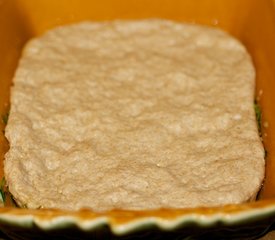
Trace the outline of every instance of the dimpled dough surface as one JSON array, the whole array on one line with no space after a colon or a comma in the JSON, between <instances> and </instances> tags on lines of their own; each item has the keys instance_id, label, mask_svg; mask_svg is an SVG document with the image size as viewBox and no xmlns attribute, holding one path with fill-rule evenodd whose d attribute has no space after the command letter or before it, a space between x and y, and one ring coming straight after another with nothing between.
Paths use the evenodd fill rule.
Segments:
<instances>
[{"instance_id":1,"label":"dimpled dough surface","mask_svg":"<svg viewBox=\"0 0 275 240\"><path fill-rule=\"evenodd\" d=\"M29 42L25 48L14 78L14 85L11 91L11 105L9 122L6 128L6 136L10 144L10 149L5 158L5 175L10 191L21 206L49 208L76 209L88 207L97 211L113 209L143 209L212 206L244 202L254 199L261 185L264 174L264 150L258 133L253 106L255 74L251 59L244 47L229 35L217 29L156 19L135 21L87 22L56 28Z\"/></svg>"}]
</instances>

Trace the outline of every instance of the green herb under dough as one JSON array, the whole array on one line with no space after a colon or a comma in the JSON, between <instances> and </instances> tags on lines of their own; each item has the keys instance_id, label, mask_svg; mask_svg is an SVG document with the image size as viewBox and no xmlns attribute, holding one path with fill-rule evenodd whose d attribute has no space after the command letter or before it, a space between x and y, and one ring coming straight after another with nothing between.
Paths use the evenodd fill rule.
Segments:
<instances>
[{"instance_id":1,"label":"green herb under dough","mask_svg":"<svg viewBox=\"0 0 275 240\"><path fill-rule=\"evenodd\" d=\"M2 122L6 125L7 125L9 116L9 112L5 113L7 114L2 115Z\"/></svg>"},{"instance_id":2,"label":"green herb under dough","mask_svg":"<svg viewBox=\"0 0 275 240\"><path fill-rule=\"evenodd\" d=\"M254 105L255 115L256 113L256 118L258 126L258 129L261 136L261 124L262 114L261 109L258 103L255 101Z\"/></svg>"},{"instance_id":3,"label":"green herb under dough","mask_svg":"<svg viewBox=\"0 0 275 240\"><path fill-rule=\"evenodd\" d=\"M4 204L5 204L6 198L6 188L5 190L6 182L4 176L1 180L0 185L0 195L2 199L1 199Z\"/></svg>"}]
</instances>

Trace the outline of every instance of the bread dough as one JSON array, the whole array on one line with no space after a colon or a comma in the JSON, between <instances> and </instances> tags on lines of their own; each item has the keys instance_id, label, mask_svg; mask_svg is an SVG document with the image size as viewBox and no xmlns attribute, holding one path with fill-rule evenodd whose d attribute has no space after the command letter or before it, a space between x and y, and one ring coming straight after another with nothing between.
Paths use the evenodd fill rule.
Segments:
<instances>
[{"instance_id":1,"label":"bread dough","mask_svg":"<svg viewBox=\"0 0 275 240\"><path fill-rule=\"evenodd\" d=\"M16 73L11 93L11 107L6 136L10 144L10 149L5 158L4 170L9 189L18 203L31 208L57 208L74 210L87 207L97 211L116 209L134 209L177 208L220 205L245 202L254 198L260 187L264 176L264 150L258 133L253 105L254 95L255 73L251 58L242 44L226 33L218 29L204 26L192 25L157 19L131 21L87 22L56 28L29 42L25 48Z\"/></svg>"}]
</instances>

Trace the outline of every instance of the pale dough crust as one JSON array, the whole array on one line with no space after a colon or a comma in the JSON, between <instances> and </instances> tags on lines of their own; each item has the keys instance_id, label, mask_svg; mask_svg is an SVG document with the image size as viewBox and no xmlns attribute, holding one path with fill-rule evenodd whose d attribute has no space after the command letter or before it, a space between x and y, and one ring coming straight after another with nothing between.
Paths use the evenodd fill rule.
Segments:
<instances>
[{"instance_id":1,"label":"pale dough crust","mask_svg":"<svg viewBox=\"0 0 275 240\"><path fill-rule=\"evenodd\" d=\"M213 206L244 202L254 198L260 187L264 176L264 150L258 133L253 106L255 73L250 56L240 42L218 29L163 20L142 20L138 21L88 22L53 29L42 36L29 42L25 49L15 76L11 94L10 118L6 130L6 136L10 144L10 149L5 158L5 176L11 192L19 204L32 208L42 207L47 208L76 209L88 207L97 211L113 209L134 209L177 208L203 206Z\"/></svg>"}]
</instances>

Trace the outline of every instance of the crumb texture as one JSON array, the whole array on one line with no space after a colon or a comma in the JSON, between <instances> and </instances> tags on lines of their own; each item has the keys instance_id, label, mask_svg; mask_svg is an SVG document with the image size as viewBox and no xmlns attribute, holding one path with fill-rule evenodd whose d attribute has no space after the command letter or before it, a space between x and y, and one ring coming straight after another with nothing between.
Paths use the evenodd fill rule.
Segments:
<instances>
[{"instance_id":1,"label":"crumb texture","mask_svg":"<svg viewBox=\"0 0 275 240\"><path fill-rule=\"evenodd\" d=\"M54 29L28 43L25 49L15 76L11 94L11 107L6 136L10 144L10 149L5 158L4 172L11 192L19 204L32 208L58 208L71 210L88 207L98 211L113 209L134 209L177 208L203 206L213 206L244 202L254 198L261 185L264 174L264 150L258 134L253 105L254 96L255 72L249 55L241 43L226 33L217 29L162 20L141 20L137 21L86 22Z\"/></svg>"}]
</instances>

